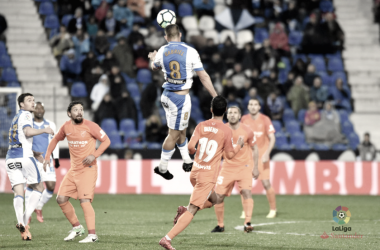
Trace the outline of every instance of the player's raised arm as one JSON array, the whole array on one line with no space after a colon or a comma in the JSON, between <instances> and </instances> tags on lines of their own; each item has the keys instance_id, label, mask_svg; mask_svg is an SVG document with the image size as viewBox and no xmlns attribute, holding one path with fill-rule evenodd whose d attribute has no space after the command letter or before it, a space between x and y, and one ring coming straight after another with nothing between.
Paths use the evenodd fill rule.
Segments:
<instances>
[{"instance_id":1,"label":"player's raised arm","mask_svg":"<svg viewBox=\"0 0 380 250\"><path fill-rule=\"evenodd\" d=\"M162 53L160 49L158 52L155 49L154 51L149 53L148 56L148 57L151 61L151 67L153 71L157 71L161 69L161 63Z\"/></svg>"},{"instance_id":2,"label":"player's raised arm","mask_svg":"<svg viewBox=\"0 0 380 250\"><path fill-rule=\"evenodd\" d=\"M188 149L190 154L194 154L196 152L196 148L195 147L198 142L200 136L199 129L199 125L197 125L192 136L188 145Z\"/></svg>"},{"instance_id":3,"label":"player's raised arm","mask_svg":"<svg viewBox=\"0 0 380 250\"><path fill-rule=\"evenodd\" d=\"M205 70L200 70L202 71L196 71L197 75L199 76L200 80L204 87L205 87L212 97L218 96L217 95L217 93L211 81L211 79L208 74Z\"/></svg>"},{"instance_id":4,"label":"player's raised arm","mask_svg":"<svg viewBox=\"0 0 380 250\"><path fill-rule=\"evenodd\" d=\"M55 168L58 168L60 166L59 159L59 146L57 145L53 151L52 154L52 156L55 161ZM51 122L50 125L50 126L54 132L55 134L56 132L56 127L55 123Z\"/></svg>"}]
</instances>

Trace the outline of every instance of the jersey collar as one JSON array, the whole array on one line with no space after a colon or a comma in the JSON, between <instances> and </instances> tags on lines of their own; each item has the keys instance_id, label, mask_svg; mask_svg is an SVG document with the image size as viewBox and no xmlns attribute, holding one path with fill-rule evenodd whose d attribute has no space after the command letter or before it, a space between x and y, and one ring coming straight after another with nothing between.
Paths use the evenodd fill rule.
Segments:
<instances>
[{"instance_id":1,"label":"jersey collar","mask_svg":"<svg viewBox=\"0 0 380 250\"><path fill-rule=\"evenodd\" d=\"M173 41L169 42L169 44L182 44L184 42L180 42Z\"/></svg>"}]
</instances>

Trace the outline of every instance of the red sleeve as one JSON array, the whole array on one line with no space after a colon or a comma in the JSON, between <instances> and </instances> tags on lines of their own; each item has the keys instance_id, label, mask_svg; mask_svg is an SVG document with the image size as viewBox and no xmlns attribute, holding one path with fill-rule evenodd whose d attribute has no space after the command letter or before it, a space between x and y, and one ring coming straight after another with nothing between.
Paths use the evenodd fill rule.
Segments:
<instances>
[{"instance_id":1,"label":"red sleeve","mask_svg":"<svg viewBox=\"0 0 380 250\"><path fill-rule=\"evenodd\" d=\"M232 159L240 150L241 149L240 146L236 146L236 147L233 146L231 138L232 138L232 132L230 128L227 128L223 131L225 132L224 137L224 150L228 159Z\"/></svg>"},{"instance_id":2,"label":"red sleeve","mask_svg":"<svg viewBox=\"0 0 380 250\"><path fill-rule=\"evenodd\" d=\"M102 142L94 154L95 158L97 158L109 147L111 142L110 141L109 137L106 134L96 123L91 122L87 125L89 125L91 135L98 140Z\"/></svg>"},{"instance_id":3,"label":"red sleeve","mask_svg":"<svg viewBox=\"0 0 380 250\"><path fill-rule=\"evenodd\" d=\"M265 122L265 129L268 135L272 133L275 133L275 130L271 121L268 117L266 117Z\"/></svg>"},{"instance_id":4,"label":"red sleeve","mask_svg":"<svg viewBox=\"0 0 380 250\"><path fill-rule=\"evenodd\" d=\"M45 155L45 161L50 162L50 157L52 153L59 141L61 141L65 139L66 135L64 131L64 126L67 124L65 123L66 124L62 125L58 132L53 138L50 142Z\"/></svg>"},{"instance_id":5,"label":"red sleeve","mask_svg":"<svg viewBox=\"0 0 380 250\"><path fill-rule=\"evenodd\" d=\"M188 149L190 154L194 154L196 150L195 147L198 142L200 135L199 128L200 130L200 124L198 124L195 129L189 143L188 144Z\"/></svg>"}]
</instances>

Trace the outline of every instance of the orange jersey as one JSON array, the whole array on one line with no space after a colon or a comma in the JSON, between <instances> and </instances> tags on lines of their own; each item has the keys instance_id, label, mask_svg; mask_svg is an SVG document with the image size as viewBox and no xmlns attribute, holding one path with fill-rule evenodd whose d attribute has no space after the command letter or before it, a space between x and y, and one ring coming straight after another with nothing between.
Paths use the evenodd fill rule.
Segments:
<instances>
[{"instance_id":1,"label":"orange jersey","mask_svg":"<svg viewBox=\"0 0 380 250\"><path fill-rule=\"evenodd\" d=\"M91 121L83 119L83 122L80 124L73 124L71 120L64 123L58 132L54 137L50 143L46 155L45 160L49 160L51 151L55 147L58 142L63 140L67 137L69 148L71 164L71 170L80 170L86 167L96 165L96 158L99 157L110 144L110 140L103 130L95 123ZM89 165L85 165L81 162L89 155L95 155L95 160ZM96 150L96 140L102 141L102 143L98 150Z\"/></svg>"},{"instance_id":2,"label":"orange jersey","mask_svg":"<svg viewBox=\"0 0 380 250\"><path fill-rule=\"evenodd\" d=\"M250 114L245 115L241 118L241 122L248 126L254 133L256 140L259 152L259 155L262 155L268 148L269 144L269 140L268 135L276 132L271 122L270 118L263 114L259 113L257 119L255 120L252 119Z\"/></svg>"},{"instance_id":3,"label":"orange jersey","mask_svg":"<svg viewBox=\"0 0 380 250\"><path fill-rule=\"evenodd\" d=\"M189 143L189 149L193 148L197 142L198 144L197 150L194 157L194 161L193 165L192 172L203 172L201 176L209 182L215 182L218 174L222 155L223 151L227 152L235 152L231 139L232 137L232 130L226 125L222 121L211 119L206 121L202 122L197 125Z\"/></svg>"},{"instance_id":4,"label":"orange jersey","mask_svg":"<svg viewBox=\"0 0 380 250\"><path fill-rule=\"evenodd\" d=\"M256 143L256 139L252 130L246 125L242 123L240 123L239 128L235 130L233 128L232 131L232 136L233 134L232 141L234 147L238 146L236 144L239 138L239 137L243 137L244 141L244 145L242 149L231 159L228 159L225 154L225 152L223 156L224 156L223 167L228 166L241 167L239 166L243 167L247 165L252 165L253 167L253 157L251 147L255 145Z\"/></svg>"}]
</instances>

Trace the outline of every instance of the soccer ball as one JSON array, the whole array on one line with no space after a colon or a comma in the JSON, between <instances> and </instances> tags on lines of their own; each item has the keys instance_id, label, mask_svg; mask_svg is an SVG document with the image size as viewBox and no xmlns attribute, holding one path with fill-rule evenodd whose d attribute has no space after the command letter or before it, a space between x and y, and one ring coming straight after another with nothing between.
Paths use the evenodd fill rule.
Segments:
<instances>
[{"instance_id":1,"label":"soccer ball","mask_svg":"<svg viewBox=\"0 0 380 250\"><path fill-rule=\"evenodd\" d=\"M338 216L341 220L342 219L345 217L345 213L341 212L340 212Z\"/></svg>"},{"instance_id":2,"label":"soccer ball","mask_svg":"<svg viewBox=\"0 0 380 250\"><path fill-rule=\"evenodd\" d=\"M164 28L168 25L177 23L176 22L176 16L174 12L170 10L166 9L164 9L160 11L157 16L157 23L163 28Z\"/></svg>"}]
</instances>

